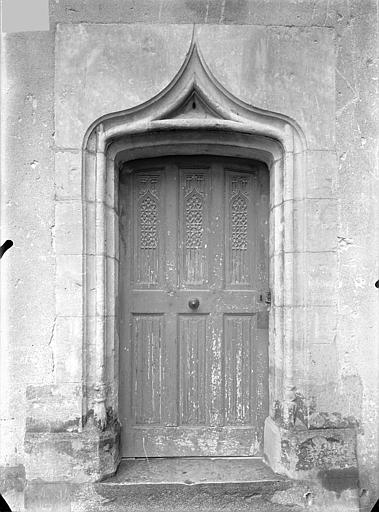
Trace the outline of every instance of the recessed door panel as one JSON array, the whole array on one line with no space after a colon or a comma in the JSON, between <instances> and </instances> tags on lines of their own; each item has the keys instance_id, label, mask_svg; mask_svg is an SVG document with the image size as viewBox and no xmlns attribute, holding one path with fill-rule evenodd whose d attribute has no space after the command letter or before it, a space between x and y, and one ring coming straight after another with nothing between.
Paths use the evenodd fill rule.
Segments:
<instances>
[{"instance_id":1,"label":"recessed door panel","mask_svg":"<svg viewBox=\"0 0 379 512\"><path fill-rule=\"evenodd\" d=\"M260 455L262 450L263 422L268 412L268 359L267 354L268 334L267 307L264 301L268 288L268 199L269 181L268 170L262 163L223 158L199 156L166 158L131 162L120 177L120 276L119 299L120 331L120 417L122 424L122 455L128 457L181 456L245 456Z\"/></svg>"}]
</instances>

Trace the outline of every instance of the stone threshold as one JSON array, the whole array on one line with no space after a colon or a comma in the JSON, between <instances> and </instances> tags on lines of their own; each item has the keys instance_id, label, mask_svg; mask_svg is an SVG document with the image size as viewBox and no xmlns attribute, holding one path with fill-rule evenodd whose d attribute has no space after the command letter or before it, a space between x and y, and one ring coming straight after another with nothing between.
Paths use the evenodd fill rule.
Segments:
<instances>
[{"instance_id":1,"label":"stone threshold","mask_svg":"<svg viewBox=\"0 0 379 512\"><path fill-rule=\"evenodd\" d=\"M275 473L263 462L262 458L252 457L169 457L163 458L123 459L115 475L106 479L101 483L109 485L123 485L127 486L134 485L182 485L189 486L205 484L218 484L275 483L284 482L285 478Z\"/></svg>"}]
</instances>

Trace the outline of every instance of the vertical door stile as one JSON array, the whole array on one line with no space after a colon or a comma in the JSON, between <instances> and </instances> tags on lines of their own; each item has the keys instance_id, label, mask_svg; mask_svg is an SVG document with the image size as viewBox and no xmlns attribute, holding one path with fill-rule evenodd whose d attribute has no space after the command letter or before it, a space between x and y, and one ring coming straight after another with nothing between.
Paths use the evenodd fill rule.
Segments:
<instances>
[{"instance_id":1,"label":"vertical door stile","mask_svg":"<svg viewBox=\"0 0 379 512\"><path fill-rule=\"evenodd\" d=\"M249 225L251 226L249 234L249 241L250 265L252 280L255 290L254 309L255 313L250 320L250 335L252 342L249 347L250 355L250 368L249 377L250 399L250 414L251 420L257 425L258 388L257 373L256 363L259 357L259 349L257 345L259 337L257 326L257 319L260 314L257 298L260 293L260 281L259 277L261 273L261 261L259 253L260 242L257 238L261 236L259 221L259 202L257 176L257 171L251 175L250 188L250 192Z\"/></svg>"},{"instance_id":2,"label":"vertical door stile","mask_svg":"<svg viewBox=\"0 0 379 512\"><path fill-rule=\"evenodd\" d=\"M257 256L257 274L256 278L258 297L261 293L265 301L269 290L269 225L269 175L260 164L257 173L257 180L255 181L256 191L255 197L256 235L257 246L255 251ZM268 380L268 359L269 315L267 303L262 302L257 315L256 338L254 345L254 351L255 365L254 363L255 393L256 400L255 407L255 421L257 425L263 425L268 409L268 393L266 388Z\"/></svg>"},{"instance_id":3,"label":"vertical door stile","mask_svg":"<svg viewBox=\"0 0 379 512\"><path fill-rule=\"evenodd\" d=\"M199 310L193 311L188 307L188 301L201 293L204 298L204 290L208 289L209 273L209 208L210 176L206 165L192 166L184 162L179 165L180 183L179 195L180 223L179 236L180 266L178 270L180 294L183 300L178 319L178 337L180 349L179 380L179 411L180 423L185 428L191 428L195 425L205 425L208 421L209 408L207 401L209 396L208 383L207 339L209 339L209 313L202 303Z\"/></svg>"},{"instance_id":4,"label":"vertical door stile","mask_svg":"<svg viewBox=\"0 0 379 512\"><path fill-rule=\"evenodd\" d=\"M178 284L178 183L179 179L177 166L171 162L166 166L165 173L165 209L166 237L165 266L165 283L164 287L168 297L168 308L165 312L165 349L163 353L164 361L162 366L164 374L163 377L163 388L162 392L163 398L162 404L164 409L163 419L163 423L168 426L178 426L178 362L179 356L178 323L176 307Z\"/></svg>"},{"instance_id":5,"label":"vertical door stile","mask_svg":"<svg viewBox=\"0 0 379 512\"><path fill-rule=\"evenodd\" d=\"M219 161L212 165L211 172L210 215L209 229L210 233L210 304L211 310L209 322L209 341L208 346L210 366L210 377L209 418L211 426L222 426L224 422L224 381L223 377L225 364L224 357L223 314L224 305L222 299L222 294L224 287L224 256L225 250L224 235L224 202L225 198L224 183L225 179L223 166Z\"/></svg>"},{"instance_id":6,"label":"vertical door stile","mask_svg":"<svg viewBox=\"0 0 379 512\"><path fill-rule=\"evenodd\" d=\"M120 316L120 333L125 333L124 336L125 343L120 344L120 367L119 371L120 379L120 391L123 395L125 409L128 413L127 417L122 419L124 429L131 420L133 385L134 387L134 376L131 374L132 370L131 361L133 356L131 340L132 338L132 312L130 307L131 297L130 292L133 286L132 271L133 267L127 263L133 261L133 231L134 219L133 210L132 175L128 174L122 178L124 182L119 194L120 206L120 214L121 218L120 223L120 261L121 269L120 274L123 280L123 287L120 282L120 303L125 309L125 313ZM121 260L121 251L123 251L123 257Z\"/></svg>"}]
</instances>

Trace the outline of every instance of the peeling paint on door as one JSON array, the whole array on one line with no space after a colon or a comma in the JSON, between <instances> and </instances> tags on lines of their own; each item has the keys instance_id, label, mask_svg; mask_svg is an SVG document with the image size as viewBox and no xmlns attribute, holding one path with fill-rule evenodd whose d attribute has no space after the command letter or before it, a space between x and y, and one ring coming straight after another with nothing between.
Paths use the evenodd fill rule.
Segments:
<instances>
[{"instance_id":1,"label":"peeling paint on door","mask_svg":"<svg viewBox=\"0 0 379 512\"><path fill-rule=\"evenodd\" d=\"M267 305L260 297L266 297L268 288L268 200L269 178L267 168L261 163L214 157L176 157L130 163L128 171L121 177L120 196L122 241L121 256L121 318L120 403L122 430L122 454L129 457L190 456L249 456L261 454L264 420L267 415L268 389L268 374L267 348L268 338Z\"/></svg>"}]
</instances>

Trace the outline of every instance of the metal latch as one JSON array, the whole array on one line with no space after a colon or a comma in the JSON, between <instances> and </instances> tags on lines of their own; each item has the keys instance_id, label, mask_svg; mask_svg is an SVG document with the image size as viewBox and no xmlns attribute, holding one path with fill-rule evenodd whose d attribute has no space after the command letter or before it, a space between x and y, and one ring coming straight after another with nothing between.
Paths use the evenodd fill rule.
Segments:
<instances>
[{"instance_id":1,"label":"metal latch","mask_svg":"<svg viewBox=\"0 0 379 512\"><path fill-rule=\"evenodd\" d=\"M265 299L264 301L266 305L271 305L271 293L269 290L265 295ZM263 302L263 295L261 292L259 298L260 302Z\"/></svg>"}]
</instances>

